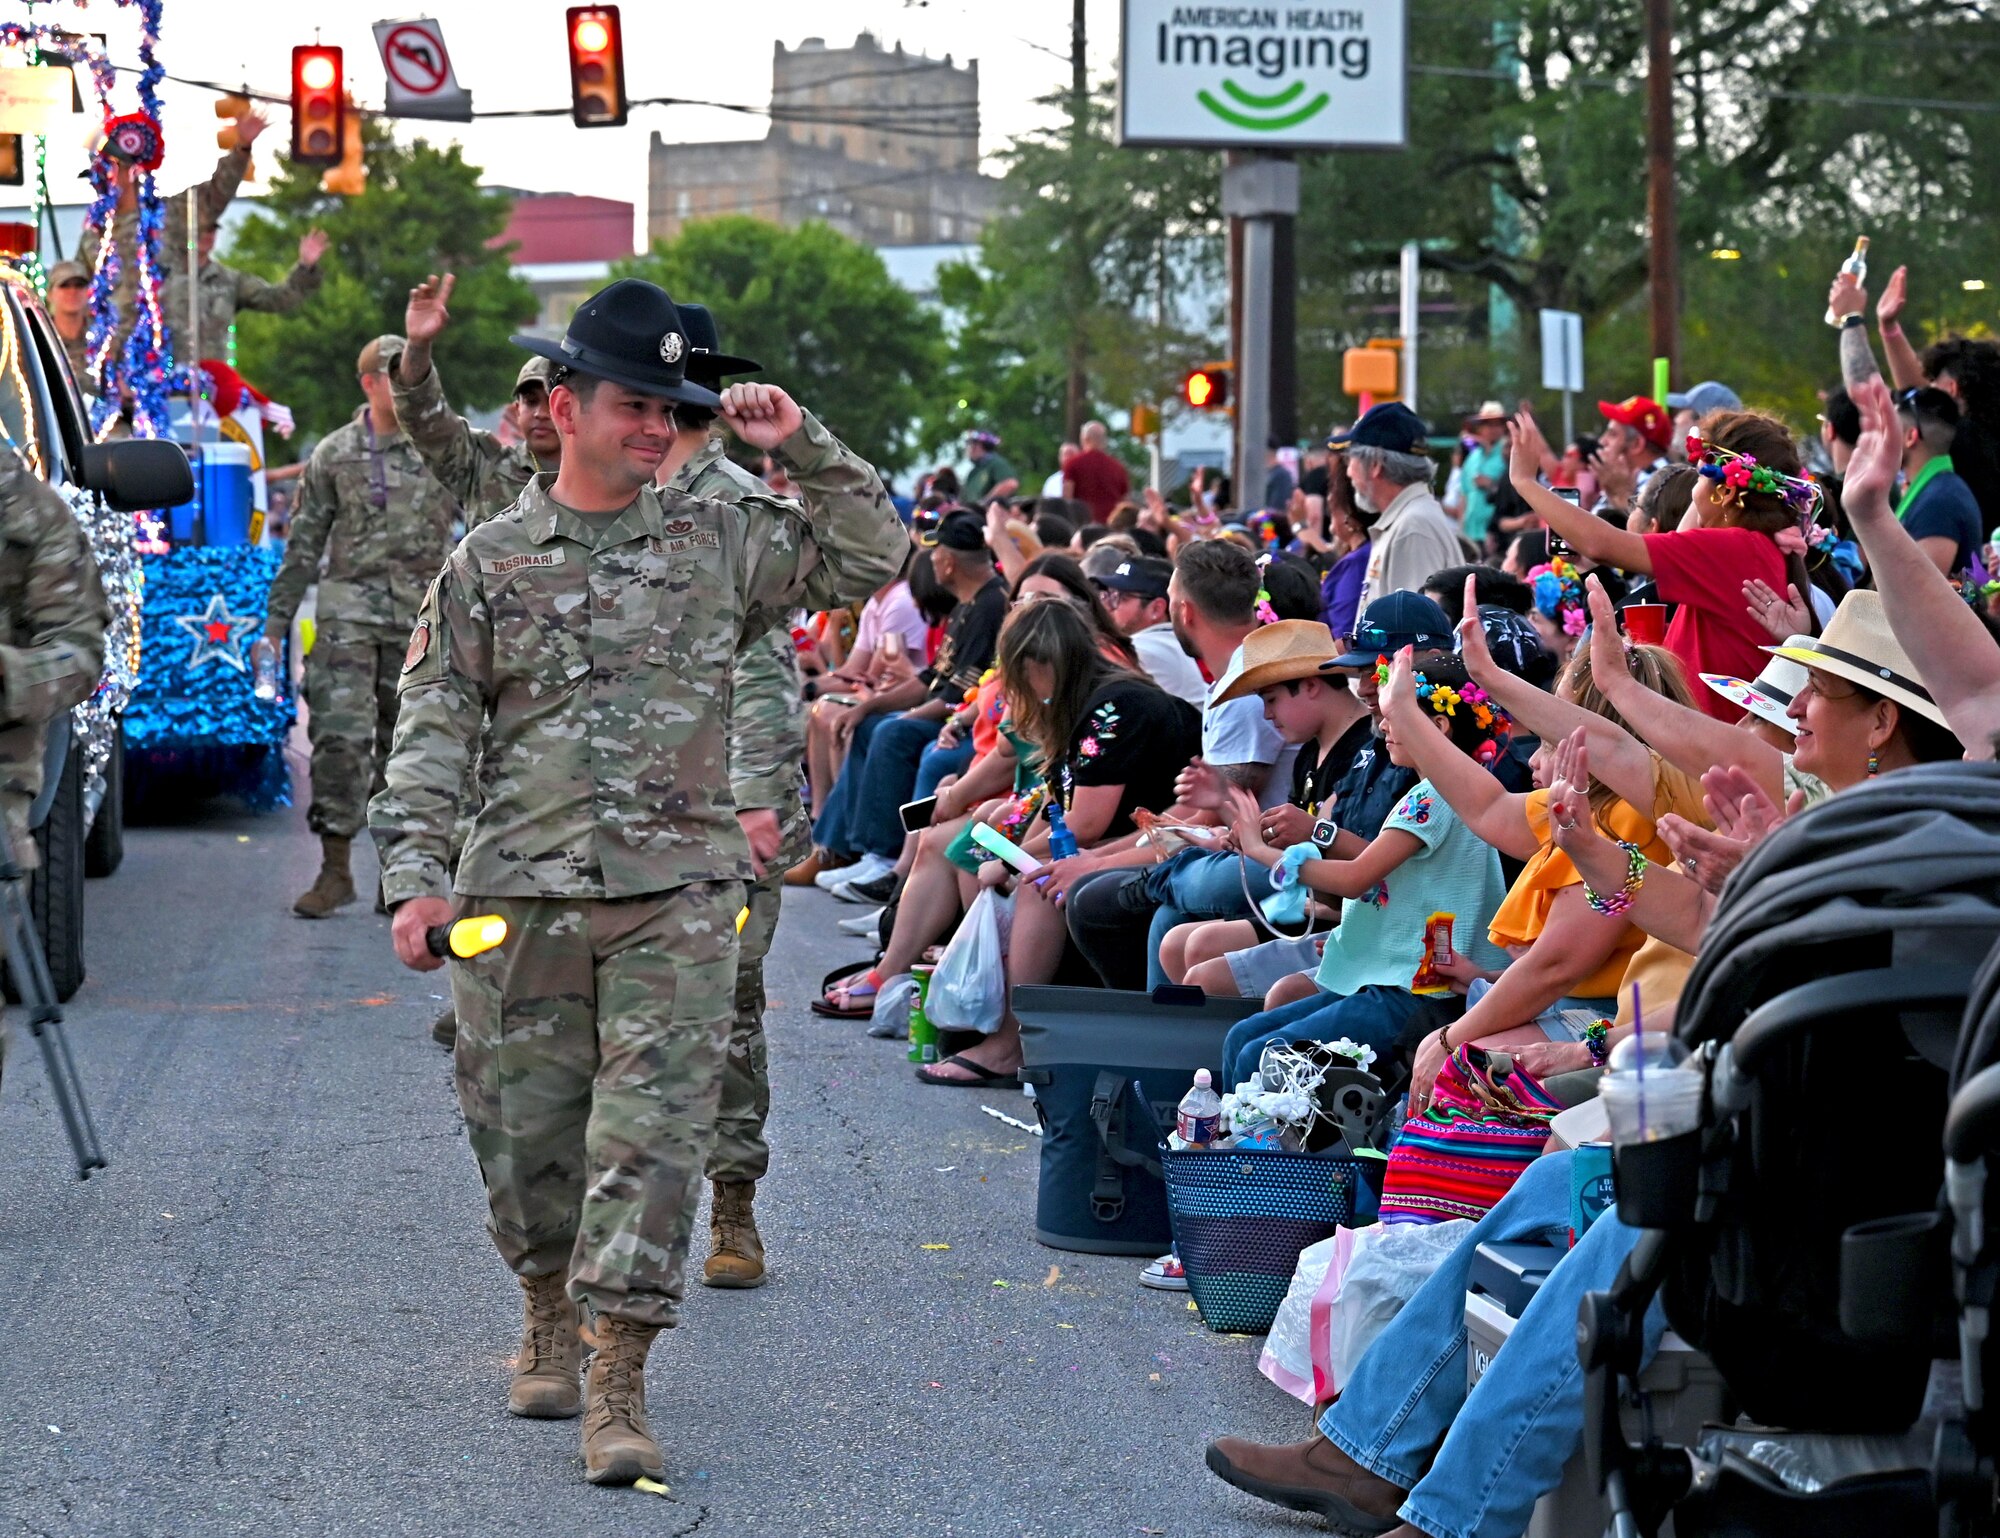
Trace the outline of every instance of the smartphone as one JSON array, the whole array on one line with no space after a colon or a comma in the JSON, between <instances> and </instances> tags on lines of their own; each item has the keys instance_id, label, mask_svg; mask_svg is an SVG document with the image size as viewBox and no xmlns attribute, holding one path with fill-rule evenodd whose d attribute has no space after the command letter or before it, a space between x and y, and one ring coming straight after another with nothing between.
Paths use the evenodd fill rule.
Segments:
<instances>
[{"instance_id":1,"label":"smartphone","mask_svg":"<svg viewBox=\"0 0 2000 1538\"><path fill-rule=\"evenodd\" d=\"M1558 558L1573 562L1575 558L1573 548L1551 527L1548 531L1549 552L1551 560ZM1580 508L1581 500L1580 489L1573 487L1552 488L1558 497Z\"/></svg>"},{"instance_id":2,"label":"smartphone","mask_svg":"<svg viewBox=\"0 0 2000 1538\"><path fill-rule=\"evenodd\" d=\"M898 810L905 833L918 833L932 825L939 796L934 795L904 804Z\"/></svg>"},{"instance_id":3,"label":"smartphone","mask_svg":"<svg viewBox=\"0 0 2000 1538\"><path fill-rule=\"evenodd\" d=\"M1580 507L1581 496L1579 487L1554 487L1553 489L1556 496Z\"/></svg>"}]
</instances>

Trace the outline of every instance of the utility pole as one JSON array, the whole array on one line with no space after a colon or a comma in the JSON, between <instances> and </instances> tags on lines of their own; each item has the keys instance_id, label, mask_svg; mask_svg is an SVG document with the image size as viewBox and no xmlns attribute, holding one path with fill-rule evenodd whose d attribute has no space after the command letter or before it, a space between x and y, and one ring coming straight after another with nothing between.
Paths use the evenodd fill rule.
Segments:
<instances>
[{"instance_id":1,"label":"utility pole","mask_svg":"<svg viewBox=\"0 0 2000 1538\"><path fill-rule=\"evenodd\" d=\"M1065 257L1068 264L1073 312L1067 350L1067 372L1065 398L1065 430L1070 441L1077 440L1087 413L1086 316L1089 295L1091 254L1083 231L1084 195L1082 187L1089 104L1086 52L1086 0L1073 0L1071 48L1070 131L1070 219Z\"/></svg>"},{"instance_id":2,"label":"utility pole","mask_svg":"<svg viewBox=\"0 0 2000 1538\"><path fill-rule=\"evenodd\" d=\"M1242 223L1242 261L1231 270L1241 316L1234 370L1237 406L1234 486L1238 508L1261 506L1267 445L1272 429L1272 389L1275 334L1274 287L1278 221L1297 215L1299 204L1299 168L1293 159L1243 151L1225 165L1222 184L1223 213Z\"/></svg>"},{"instance_id":3,"label":"utility pole","mask_svg":"<svg viewBox=\"0 0 2000 1538\"><path fill-rule=\"evenodd\" d=\"M1646 0L1648 208L1650 236L1650 315L1653 358L1667 360L1670 379L1678 373L1678 247L1675 184L1675 153L1672 0Z\"/></svg>"}]
</instances>

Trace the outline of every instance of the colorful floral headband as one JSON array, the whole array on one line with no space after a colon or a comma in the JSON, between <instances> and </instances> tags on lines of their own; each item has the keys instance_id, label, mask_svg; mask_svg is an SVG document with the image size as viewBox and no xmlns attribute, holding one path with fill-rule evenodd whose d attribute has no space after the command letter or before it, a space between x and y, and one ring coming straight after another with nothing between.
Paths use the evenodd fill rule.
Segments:
<instances>
[{"instance_id":1,"label":"colorful floral headband","mask_svg":"<svg viewBox=\"0 0 2000 1538\"><path fill-rule=\"evenodd\" d=\"M1255 617L1259 625L1268 625L1278 622L1279 617L1276 612L1267 589L1260 582L1255 611ZM1272 556L1267 554L1257 558L1257 563L1261 577L1272 561Z\"/></svg>"},{"instance_id":2,"label":"colorful floral headband","mask_svg":"<svg viewBox=\"0 0 2000 1538\"><path fill-rule=\"evenodd\" d=\"M1431 682L1419 671L1413 678L1415 694L1435 715L1454 720L1460 707L1466 710L1477 727L1487 735L1473 755L1480 764L1488 766L1498 757L1511 731L1511 720L1482 687L1472 681L1460 686Z\"/></svg>"},{"instance_id":3,"label":"colorful floral headband","mask_svg":"<svg viewBox=\"0 0 2000 1538\"><path fill-rule=\"evenodd\" d=\"M1789 476L1759 464L1754 456L1740 454L1717 445L1705 443L1698 432L1690 432L1687 441L1688 458L1700 475L1734 491L1758 492L1778 496L1795 514L1804 528L1814 521L1824 498L1820 486L1809 478Z\"/></svg>"},{"instance_id":4,"label":"colorful floral headband","mask_svg":"<svg viewBox=\"0 0 2000 1538\"><path fill-rule=\"evenodd\" d=\"M1578 569L1559 554L1548 563L1532 568L1528 574L1537 608L1548 620L1561 623L1565 634L1574 637L1582 634L1588 623L1585 594Z\"/></svg>"}]
</instances>

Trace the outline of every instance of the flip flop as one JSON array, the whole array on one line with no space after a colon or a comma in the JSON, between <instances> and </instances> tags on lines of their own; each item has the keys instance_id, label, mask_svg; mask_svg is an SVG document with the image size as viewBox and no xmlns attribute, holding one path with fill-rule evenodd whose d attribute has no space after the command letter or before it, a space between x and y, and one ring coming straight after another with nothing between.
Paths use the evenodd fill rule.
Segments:
<instances>
[{"instance_id":1,"label":"flip flop","mask_svg":"<svg viewBox=\"0 0 2000 1538\"><path fill-rule=\"evenodd\" d=\"M997 1072L967 1058L961 1054L952 1054L936 1064L923 1065L916 1070L916 1077L924 1083L941 1086L982 1089L994 1084L1017 1082L1018 1071ZM977 1076L970 1079L964 1079L938 1075L935 1070L949 1064L954 1064Z\"/></svg>"},{"instance_id":2,"label":"flip flop","mask_svg":"<svg viewBox=\"0 0 2000 1538\"><path fill-rule=\"evenodd\" d=\"M838 1019L867 1019L872 1016L875 994L874 989L862 997L866 1000L857 1007L852 1003L837 1005L832 1002L833 994L838 993L845 999L853 999L852 989L856 985L866 985L866 974L874 968L874 961L869 961L837 968L823 979L821 995L809 1001L809 1010L819 1016Z\"/></svg>"}]
</instances>

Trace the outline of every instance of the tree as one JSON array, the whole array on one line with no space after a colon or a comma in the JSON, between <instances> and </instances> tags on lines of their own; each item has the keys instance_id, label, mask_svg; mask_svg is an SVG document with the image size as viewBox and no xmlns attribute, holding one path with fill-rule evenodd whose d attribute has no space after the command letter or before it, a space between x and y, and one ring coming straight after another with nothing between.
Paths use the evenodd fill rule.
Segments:
<instances>
[{"instance_id":1,"label":"tree","mask_svg":"<svg viewBox=\"0 0 2000 1538\"><path fill-rule=\"evenodd\" d=\"M455 399L477 405L497 405L507 400L522 356L507 338L534 318L534 291L512 275L507 251L487 244L505 229L512 200L478 185L479 169L465 162L458 146L434 147L421 139L403 146L372 118L364 127L367 190L350 198L321 193L317 168L294 168L281 158L263 207L238 229L225 261L275 279L294 263L299 237L315 225L326 229L332 242L322 262L326 277L318 294L290 316L246 314L238 322L238 366L246 378L293 410L302 433L323 434L349 419L361 402L354 380L355 360L369 338L402 330L407 291L431 272L456 272L451 327L437 347L439 367Z\"/></svg>"},{"instance_id":2,"label":"tree","mask_svg":"<svg viewBox=\"0 0 2000 1538\"><path fill-rule=\"evenodd\" d=\"M944 335L939 317L891 278L879 253L816 221L791 230L750 216L729 215L692 223L672 240L656 242L648 254L617 264L616 275L651 280L676 296L705 304L715 316L725 351L759 360L765 377L798 396L856 453L888 471L909 465L918 445L910 440L910 425L934 409L942 382Z\"/></svg>"}]
</instances>

